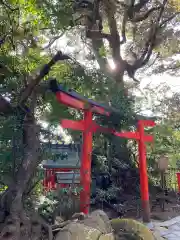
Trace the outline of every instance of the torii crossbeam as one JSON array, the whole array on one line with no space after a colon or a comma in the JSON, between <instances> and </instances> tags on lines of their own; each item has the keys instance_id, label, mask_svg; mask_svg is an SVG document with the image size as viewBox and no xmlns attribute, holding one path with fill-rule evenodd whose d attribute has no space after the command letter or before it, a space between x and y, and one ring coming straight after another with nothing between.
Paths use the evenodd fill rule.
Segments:
<instances>
[{"instance_id":1,"label":"torii crossbeam","mask_svg":"<svg viewBox=\"0 0 180 240\"><path fill-rule=\"evenodd\" d=\"M98 132L103 132L110 133L116 136L124 138L133 139L138 142L139 160L140 180L141 198L142 202L143 216L143 222L150 222L149 190L148 189L148 180L146 158L146 147L145 143L154 141L152 135L146 135L144 131L144 127L151 127L155 126L154 121L148 120L138 120L138 128L136 132L119 132L112 129L107 128L97 125L95 121L93 121L93 113L96 113L109 116L114 110L81 96L77 93L71 90L66 92L60 85L58 85L56 80L51 80L51 89L56 95L58 102L68 106L69 107L81 110L83 110L84 114L84 119L79 121L68 120L68 119L61 120L61 126L64 128L69 128L75 130L81 131L83 134L83 138L82 151L80 173L80 179L82 190L80 193L80 210L86 214L88 214L90 205L90 196L91 174L91 166L92 144L92 139L93 133Z\"/></svg>"}]
</instances>

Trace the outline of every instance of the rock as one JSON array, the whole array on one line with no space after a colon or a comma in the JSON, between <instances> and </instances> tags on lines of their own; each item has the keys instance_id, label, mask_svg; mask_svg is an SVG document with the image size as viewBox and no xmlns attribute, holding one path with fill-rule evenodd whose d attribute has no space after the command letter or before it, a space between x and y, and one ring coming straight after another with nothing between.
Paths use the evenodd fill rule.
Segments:
<instances>
[{"instance_id":1,"label":"rock","mask_svg":"<svg viewBox=\"0 0 180 240\"><path fill-rule=\"evenodd\" d=\"M71 232L63 229L62 230L58 232L55 238L55 240L63 240L61 239L65 240L69 240L73 239L71 235Z\"/></svg>"},{"instance_id":2,"label":"rock","mask_svg":"<svg viewBox=\"0 0 180 240\"><path fill-rule=\"evenodd\" d=\"M3 223L5 219L6 216L5 211L4 211L0 209L0 223Z\"/></svg>"},{"instance_id":3,"label":"rock","mask_svg":"<svg viewBox=\"0 0 180 240\"><path fill-rule=\"evenodd\" d=\"M60 216L56 216L55 221L54 221L56 225L60 224L60 223L64 222L64 219Z\"/></svg>"},{"instance_id":4,"label":"rock","mask_svg":"<svg viewBox=\"0 0 180 240\"><path fill-rule=\"evenodd\" d=\"M114 240L114 238L112 232L111 224L108 217L104 212L100 210L97 210L93 212L83 220L76 222L72 222L67 225L56 235L55 240L106 240Z\"/></svg>"},{"instance_id":5,"label":"rock","mask_svg":"<svg viewBox=\"0 0 180 240\"><path fill-rule=\"evenodd\" d=\"M76 219L80 220L84 220L86 217L86 215L82 212L78 213L74 213L72 217L71 218L72 220Z\"/></svg>"},{"instance_id":6,"label":"rock","mask_svg":"<svg viewBox=\"0 0 180 240\"><path fill-rule=\"evenodd\" d=\"M160 233L155 231L154 233L153 231L154 240L164 240L163 236L162 238L160 234Z\"/></svg>"},{"instance_id":7,"label":"rock","mask_svg":"<svg viewBox=\"0 0 180 240\"><path fill-rule=\"evenodd\" d=\"M104 234L111 233L112 231L112 229L110 221L106 213L101 210L95 210L97 211L93 211L88 217L89 218L87 218L82 221L81 221L84 225L97 229L102 233Z\"/></svg>"},{"instance_id":8,"label":"rock","mask_svg":"<svg viewBox=\"0 0 180 240\"><path fill-rule=\"evenodd\" d=\"M98 230L84 225L79 223L71 223L61 230L56 236L55 240L98 240L101 235L101 232Z\"/></svg>"},{"instance_id":9,"label":"rock","mask_svg":"<svg viewBox=\"0 0 180 240\"><path fill-rule=\"evenodd\" d=\"M114 233L110 233L108 234L102 234L98 240L115 240L115 238L113 234Z\"/></svg>"},{"instance_id":10,"label":"rock","mask_svg":"<svg viewBox=\"0 0 180 240\"><path fill-rule=\"evenodd\" d=\"M135 220L131 219L114 219L112 220L111 221L112 227L114 231L114 235L120 237L124 235L124 234L129 235L129 239L132 236L134 236L134 240L136 236L137 239L150 240L155 240L155 239L152 232L143 224ZM128 236L127 237L128 240Z\"/></svg>"}]
</instances>

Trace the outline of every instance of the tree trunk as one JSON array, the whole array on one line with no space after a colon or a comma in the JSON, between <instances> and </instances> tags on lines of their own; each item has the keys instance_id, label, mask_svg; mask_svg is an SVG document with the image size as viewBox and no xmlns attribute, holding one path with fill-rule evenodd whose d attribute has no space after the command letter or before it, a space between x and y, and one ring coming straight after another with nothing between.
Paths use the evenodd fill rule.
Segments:
<instances>
[{"instance_id":1,"label":"tree trunk","mask_svg":"<svg viewBox=\"0 0 180 240\"><path fill-rule=\"evenodd\" d=\"M40 149L39 134L39 130L34 117L34 112L36 105L37 101L37 97L36 88L39 84L42 79L48 74L52 67L54 65L59 61L69 59L71 58L60 51L58 51L48 63L44 65L38 73L34 75L29 75L27 80L28 84L20 93L19 97L20 96L17 107L14 108L1 94L0 97L0 115L6 116L11 115L11 116L18 110L22 110L27 100L32 100L29 108L30 112L28 112L23 120L22 126L23 130L23 158L17 172L15 172L14 181L8 185L8 189L0 198L0 239L7 240L7 239L18 240L28 239L35 240L39 239L37 235L40 231L39 224L37 224L37 219L34 223L28 219L23 208L23 196L28 188L29 182L33 176L33 174L37 167L40 162ZM24 108L23 112L27 110Z\"/></svg>"},{"instance_id":2,"label":"tree trunk","mask_svg":"<svg viewBox=\"0 0 180 240\"><path fill-rule=\"evenodd\" d=\"M0 225L0 239L6 240L9 239L17 240L30 239L36 239L32 235L33 233L30 219L28 219L23 208L22 198L25 191L28 183L34 172L39 163L40 154L39 130L37 125L33 116L27 115L24 120L23 127L23 140L24 154L22 162L15 177L15 182L12 183L1 199L1 209L6 213L5 224Z\"/></svg>"}]
</instances>

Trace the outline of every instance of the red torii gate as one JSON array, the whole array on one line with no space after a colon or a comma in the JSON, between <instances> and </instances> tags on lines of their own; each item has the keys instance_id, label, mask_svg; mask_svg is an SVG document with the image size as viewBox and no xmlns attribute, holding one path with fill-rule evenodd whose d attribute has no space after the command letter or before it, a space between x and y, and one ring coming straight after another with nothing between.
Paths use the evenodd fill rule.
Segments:
<instances>
[{"instance_id":1,"label":"red torii gate","mask_svg":"<svg viewBox=\"0 0 180 240\"><path fill-rule=\"evenodd\" d=\"M93 133L99 131L111 133L119 137L131 139L135 139L138 143L139 159L140 181L141 198L142 202L143 216L143 222L150 222L150 210L149 199L148 180L146 158L146 147L145 142L152 142L154 138L150 135L146 135L144 131L144 127L151 127L155 126L155 122L150 120L138 120L138 130L135 132L118 132L114 130L97 125L95 121L93 121L93 113L96 113L109 116L110 112L105 110L107 108L90 100L86 99L82 97L75 92L71 91L65 91L59 86L57 84L56 80L51 80L51 89L56 95L58 102L63 104L69 107L77 109L82 110L84 114L83 120L77 121L69 120L67 119L61 120L61 126L64 128L69 128L74 130L78 130L83 132L83 138L82 151L80 173L80 181L82 189L80 193L80 209L83 213L88 214L89 210L90 202L90 196L91 174L91 166L92 144L92 137Z\"/></svg>"}]
</instances>

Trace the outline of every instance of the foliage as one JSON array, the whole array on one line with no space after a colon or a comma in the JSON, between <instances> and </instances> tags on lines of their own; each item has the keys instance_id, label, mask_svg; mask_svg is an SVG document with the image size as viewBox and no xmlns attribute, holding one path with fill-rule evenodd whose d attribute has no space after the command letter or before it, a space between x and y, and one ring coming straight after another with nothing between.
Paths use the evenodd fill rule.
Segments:
<instances>
[{"instance_id":1,"label":"foliage","mask_svg":"<svg viewBox=\"0 0 180 240\"><path fill-rule=\"evenodd\" d=\"M52 223L56 222L56 217L60 217L64 220L70 219L74 213L80 212L79 207L79 194L80 190L78 188L74 187L73 189L60 189L57 191L53 191L48 193L44 202L39 205L38 210L39 214L44 218Z\"/></svg>"},{"instance_id":2,"label":"foliage","mask_svg":"<svg viewBox=\"0 0 180 240\"><path fill-rule=\"evenodd\" d=\"M179 159L179 148L180 144L179 131L179 94L175 93L168 97L166 96L162 97L161 95L162 99L157 101L157 99L154 100L154 114L158 113L159 117L157 117L158 121L157 122L157 126L153 129L154 139L155 139L153 148L149 149L149 156L151 160L150 165L153 167L155 163L161 155L166 154L169 158L169 163L171 167L177 167L177 162Z\"/></svg>"},{"instance_id":3,"label":"foliage","mask_svg":"<svg viewBox=\"0 0 180 240\"><path fill-rule=\"evenodd\" d=\"M151 167L155 167L155 163L156 164L158 159L164 154L168 156L169 158L169 165L172 167L177 167L177 165L176 164L179 157L179 152L178 150L180 145L179 136L179 132L173 129L172 125L169 123L163 123L165 124L158 125L154 130L154 138L155 140L152 148L150 149L149 150L149 156L152 162L148 162Z\"/></svg>"},{"instance_id":4,"label":"foliage","mask_svg":"<svg viewBox=\"0 0 180 240\"><path fill-rule=\"evenodd\" d=\"M135 115L133 107L134 100L128 96L124 79L125 73L136 82L135 74L138 70L147 65L151 57L155 57L157 51L160 52L160 60L170 57L178 52L179 43L178 32L171 37L173 28L172 24L177 24L178 16L173 7L165 0L161 3L151 3L151 1L141 1L129 7L125 4L108 1L101 1L101 5L94 6L95 12L91 12L93 19L91 23L86 23L86 28L81 28L73 18L74 9L70 0L57 1L22 0L20 1L0 1L0 27L1 31L0 46L0 134L1 156L0 161L1 173L0 180L3 186L8 186L7 194L2 203L9 211L14 208L6 205L13 203L16 207L15 225L20 227L22 219L17 222L21 212L23 199L17 196L36 195L43 193L39 183L40 178L34 175L39 164L44 159L40 136L46 140L50 136L58 142L62 142L61 135L57 140L53 129L45 130L40 121L47 121L50 126L57 127L61 118L71 118L80 119L83 114L58 104L53 94L48 91L49 78L55 78L67 88L72 88L85 96L107 104L119 111L112 113L110 118L95 115L95 120L100 124L119 130L131 130L135 128ZM108 200L117 196L119 190L132 192L132 185L137 194L139 181L129 180L132 174L138 179L135 162L131 155L132 151L125 140L107 134L103 137L99 135L94 136L93 142L94 148L93 161L97 163L94 171L109 172L110 177L113 184L108 187L108 191L99 189L98 198ZM60 53L59 48L73 35L73 41L68 41L69 54ZM114 71L109 64L108 59L112 59L115 65ZM68 130L74 140L77 140L77 135ZM163 138L163 148L166 149L166 140ZM103 28L108 28L107 34L103 32ZM162 145L159 137L158 149ZM122 52L126 47L124 57ZM39 129L37 135L35 129ZM124 39L121 42L120 36ZM67 37L64 41L62 37ZM95 4L99 2L95 0Z\"/></svg>"},{"instance_id":5,"label":"foliage","mask_svg":"<svg viewBox=\"0 0 180 240\"><path fill-rule=\"evenodd\" d=\"M8 186L12 180L13 180L17 170L19 164L21 163L22 159L22 155L23 151L22 146L22 131L20 119L19 121L16 116L13 116L13 117L5 119L2 117L0 118L1 124L0 122L1 130L0 138L1 150L0 166L1 172L1 177L0 175L1 180L4 184L4 185Z\"/></svg>"}]
</instances>

